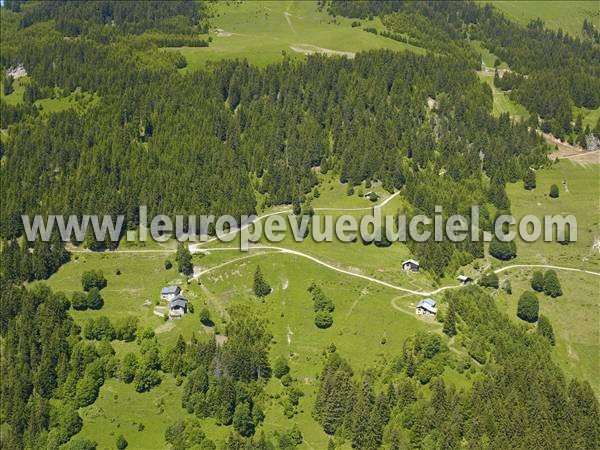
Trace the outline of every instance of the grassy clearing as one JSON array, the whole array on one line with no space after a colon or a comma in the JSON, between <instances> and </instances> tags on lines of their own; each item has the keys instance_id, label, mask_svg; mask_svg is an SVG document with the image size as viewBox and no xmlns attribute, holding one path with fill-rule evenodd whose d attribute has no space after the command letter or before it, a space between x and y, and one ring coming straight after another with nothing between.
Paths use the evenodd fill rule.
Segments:
<instances>
[{"instance_id":1,"label":"grassy clearing","mask_svg":"<svg viewBox=\"0 0 600 450\"><path fill-rule=\"evenodd\" d=\"M174 250L153 242L141 249L130 245L115 253L78 253L49 280L50 287L67 292L79 291L81 273L92 268L103 270L109 283L102 293L106 303L100 311L71 312L81 325L91 316L106 315L113 319L129 314L137 315L142 325L154 328L161 343L172 346L180 333L188 340L192 334L206 338L214 331L220 333L229 319L228 310L231 305L248 304L266 319L272 336L271 357L283 355L289 358L292 372L304 394L295 417L291 420L284 416L280 396L283 387L277 378L268 382L264 400L266 419L262 429L269 435L275 431L290 429L292 421L298 424L306 440L305 448L325 448L328 438L311 416L318 376L324 360L323 351L331 342L349 360L358 376L366 367L399 354L405 339L420 330L441 331L441 325L434 321L416 318L413 307L419 298L328 269L302 257L265 250L242 253L238 251L210 251L211 247L235 247L237 242L228 244L217 242L206 245L210 254L194 256L194 266L204 272L198 283L185 284L184 278L164 269L164 259L174 259ZM580 224L579 241L568 246L551 243L518 244L518 259L509 263L546 263L600 270L600 257L591 251L594 235L598 235L598 209L590 208L589 198L599 198L598 175L599 166L583 166L563 161L537 172L537 190L524 191L521 182L507 187L515 215L571 213L576 215ZM164 429L176 418L187 414L180 408L181 390L166 374L160 386L145 394L136 394L133 387L114 380L108 380L95 404L83 410L84 424L81 436L97 440L102 448L111 448L118 434L123 433L134 449L164 447ZM564 295L555 301L540 295L542 313L547 315L554 326L557 342L554 356L567 374L590 380L598 393L599 386L594 377L598 371L599 337L598 282L594 276L559 272ZM288 237L276 246L295 249L320 258L336 266L353 270L412 289L429 289L435 285L427 274L404 274L400 262L411 254L400 243L384 249L359 244L294 242ZM165 322L151 313L155 306L143 307L144 299L157 300L161 286L183 282L184 291L197 311L179 320ZM313 207L364 208L374 205L356 193L347 197L346 187L332 176L321 176L320 197L313 200ZM333 326L325 331L315 327L312 300L307 288L314 280L335 303ZM498 303L514 321L518 295L529 286L530 270L512 270L502 273L501 279L510 278L514 295L498 294ZM253 274L258 263L273 291L263 302L252 295ZM231 428L217 426L213 420L205 420L202 427L211 439L222 443ZM445 379L459 388L470 388L470 376L448 368L444 373ZM197 312L205 305L215 323L215 329L206 329L200 325ZM407 206L401 196L396 196L383 208L385 213L392 213ZM136 344L114 341L117 356L137 348ZM552 183L560 185L561 193L559 199L549 199L547 194ZM334 215L352 214L359 218L369 211L332 211ZM378 184L368 189L386 195ZM140 422L145 424L145 431L136 431ZM567 179L568 193L560 182ZM488 261L497 268L503 263Z\"/></svg>"},{"instance_id":2,"label":"grassy clearing","mask_svg":"<svg viewBox=\"0 0 600 450\"><path fill-rule=\"evenodd\" d=\"M167 426L179 418L183 418L188 415L181 405L181 388L177 387L172 376L163 374L163 379L160 385L143 394L137 393L132 384L128 385L114 379L109 379L102 387L98 398L94 404L80 410L84 425L82 430L74 438L91 439L97 442L99 449L113 449L117 438L121 433L125 437L129 444L128 448L139 449L148 449L165 448L164 433Z\"/></svg>"},{"instance_id":3,"label":"grassy clearing","mask_svg":"<svg viewBox=\"0 0 600 450\"><path fill-rule=\"evenodd\" d=\"M563 160L547 169L536 171L537 187L532 191L526 191L521 181L507 186L507 192L511 201L512 211L517 221L527 214L532 214L543 220L543 215L572 214L577 218L578 240L565 246L554 242L537 241L532 243L518 242L517 247L518 257L512 263L554 264L600 271L600 255L597 249L591 248L600 237L600 210L598 202L600 195L600 166L594 164L582 165ZM548 196L551 184L559 186L560 196L556 200Z\"/></svg>"},{"instance_id":4,"label":"grassy clearing","mask_svg":"<svg viewBox=\"0 0 600 450\"><path fill-rule=\"evenodd\" d=\"M423 53L423 49L363 31L363 27L370 26L383 29L379 19L371 21L362 21L360 27L351 27L352 20L344 18L333 19L325 11L318 11L316 2L306 1L295 2L291 1L283 2L255 1L251 2L217 2L211 6L214 16L211 20L211 32L212 42L208 48L189 48L171 49L181 52L186 58L188 65L184 70L194 70L205 66L207 62L224 59L245 58L253 64L261 66L281 61L285 55L295 58L304 57L300 50L314 51L320 49L342 52L355 52L378 48L387 48L398 51L407 50Z\"/></svg>"},{"instance_id":5,"label":"grassy clearing","mask_svg":"<svg viewBox=\"0 0 600 450\"><path fill-rule=\"evenodd\" d=\"M494 64L497 58L497 56L489 51L489 50L482 45L481 41L474 40L470 42L471 46L478 52L480 53L483 65L489 68L494 68ZM507 63L502 60L499 69L507 69L508 67Z\"/></svg>"},{"instance_id":6,"label":"grassy clearing","mask_svg":"<svg viewBox=\"0 0 600 450\"><path fill-rule=\"evenodd\" d=\"M573 117L576 118L581 113L582 119L583 127L589 126L592 130L600 119L600 108L593 110L582 107L573 107Z\"/></svg>"},{"instance_id":7,"label":"grassy clearing","mask_svg":"<svg viewBox=\"0 0 600 450\"><path fill-rule=\"evenodd\" d=\"M526 120L529 118L529 113L524 106L511 100L507 94L495 88L493 82L494 77L493 74L478 72L479 79L486 83L491 87L493 94L493 110L492 112L494 116L499 116L500 114L508 112L513 119Z\"/></svg>"},{"instance_id":8,"label":"grassy clearing","mask_svg":"<svg viewBox=\"0 0 600 450\"><path fill-rule=\"evenodd\" d=\"M593 1L569 0L571 1L510 1L484 0L479 3L492 3L497 9L501 11L510 19L525 26L531 21L539 17L544 21L547 27L556 30L560 28L564 31L575 36L581 36L582 26L584 18L591 20L598 28L600 24L600 12L597 2Z\"/></svg>"},{"instance_id":9,"label":"grassy clearing","mask_svg":"<svg viewBox=\"0 0 600 450\"><path fill-rule=\"evenodd\" d=\"M597 376L600 370L600 329L598 325L600 321L600 303L598 297L600 282L597 277L583 274L558 272L563 292L563 296L553 299L543 294L537 294L540 301L540 313L546 315L552 324L556 339L556 346L553 350L553 357L569 377L575 377L589 381L597 395L600 394L600 381ZM524 290L530 290L531 270L520 270L504 273L502 278L510 278L513 290L513 295L502 294L498 296L498 303L514 321L524 324L516 315L518 298Z\"/></svg>"},{"instance_id":10,"label":"grassy clearing","mask_svg":"<svg viewBox=\"0 0 600 450\"><path fill-rule=\"evenodd\" d=\"M0 92L0 98L5 101L9 105L17 105L18 103L22 103L25 89L25 85L29 82L27 77L22 77L13 81L13 91L10 95L5 95L3 89Z\"/></svg>"}]
</instances>

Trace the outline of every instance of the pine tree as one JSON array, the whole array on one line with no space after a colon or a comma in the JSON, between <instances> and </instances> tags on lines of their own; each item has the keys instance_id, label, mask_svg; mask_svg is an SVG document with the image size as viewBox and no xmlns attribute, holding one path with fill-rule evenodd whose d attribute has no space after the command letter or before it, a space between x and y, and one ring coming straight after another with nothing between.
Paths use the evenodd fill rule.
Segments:
<instances>
[{"instance_id":1,"label":"pine tree","mask_svg":"<svg viewBox=\"0 0 600 450\"><path fill-rule=\"evenodd\" d=\"M540 315L538 320L537 327L537 333L546 338L547 338L551 345L554 346L555 344L555 337L552 326L548 318L544 315Z\"/></svg>"},{"instance_id":2,"label":"pine tree","mask_svg":"<svg viewBox=\"0 0 600 450\"><path fill-rule=\"evenodd\" d=\"M533 274L531 281L531 286L534 291L538 292L542 292L544 289L544 274L540 271L534 271Z\"/></svg>"},{"instance_id":3,"label":"pine tree","mask_svg":"<svg viewBox=\"0 0 600 450\"><path fill-rule=\"evenodd\" d=\"M560 283L557 275L554 270L549 270L545 272L544 277L543 286L544 284L544 293L549 296L553 298L557 297L562 295L562 291Z\"/></svg>"},{"instance_id":4,"label":"pine tree","mask_svg":"<svg viewBox=\"0 0 600 450\"><path fill-rule=\"evenodd\" d=\"M262 298L266 296L271 292L271 288L265 280L262 273L260 266L257 266L254 277L254 284L253 288L254 292L257 297Z\"/></svg>"},{"instance_id":5,"label":"pine tree","mask_svg":"<svg viewBox=\"0 0 600 450\"><path fill-rule=\"evenodd\" d=\"M452 302L450 302L448 312L444 320L443 331L447 335L451 337L456 335L456 315L454 307Z\"/></svg>"},{"instance_id":6,"label":"pine tree","mask_svg":"<svg viewBox=\"0 0 600 450\"><path fill-rule=\"evenodd\" d=\"M181 241L178 245L176 256L176 261L178 265L178 272L188 276L190 276L193 274L192 256L187 245Z\"/></svg>"},{"instance_id":7,"label":"pine tree","mask_svg":"<svg viewBox=\"0 0 600 450\"><path fill-rule=\"evenodd\" d=\"M523 178L524 184L524 188L527 190L532 190L536 188L536 175L534 171L530 168L526 172Z\"/></svg>"},{"instance_id":8,"label":"pine tree","mask_svg":"<svg viewBox=\"0 0 600 450\"><path fill-rule=\"evenodd\" d=\"M236 431L241 435L247 437L253 435L255 430L255 426L252 420L250 412L250 408L246 402L242 402L236 406L234 415L233 416L233 426Z\"/></svg>"},{"instance_id":9,"label":"pine tree","mask_svg":"<svg viewBox=\"0 0 600 450\"><path fill-rule=\"evenodd\" d=\"M517 316L521 319L532 324L538 320L539 310L539 302L536 296L533 292L529 291L525 291L518 300Z\"/></svg>"}]
</instances>

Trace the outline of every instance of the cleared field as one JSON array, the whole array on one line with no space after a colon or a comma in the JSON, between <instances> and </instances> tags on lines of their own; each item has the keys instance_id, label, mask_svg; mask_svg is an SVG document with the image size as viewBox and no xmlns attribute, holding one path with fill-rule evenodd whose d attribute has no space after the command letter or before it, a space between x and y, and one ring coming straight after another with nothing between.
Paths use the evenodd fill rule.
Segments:
<instances>
[{"instance_id":1,"label":"cleared field","mask_svg":"<svg viewBox=\"0 0 600 450\"><path fill-rule=\"evenodd\" d=\"M554 299L539 293L537 295L540 302L540 313L548 317L553 327L556 340L556 345L553 351L553 356L555 360L563 369L568 377L575 377L589 381L597 395L600 394L600 381L597 376L600 370L600 304L598 296L600 288L600 278L589 275L558 272L563 292L563 296ZM510 279L514 293L510 296L502 292L498 297L498 303L515 322L525 323L516 317L518 297L526 290L531 290L530 283L532 270L521 270L503 273L501 279Z\"/></svg>"},{"instance_id":2,"label":"cleared field","mask_svg":"<svg viewBox=\"0 0 600 450\"><path fill-rule=\"evenodd\" d=\"M532 191L525 190L521 181L507 186L507 192L511 201L511 209L517 221L525 215L532 214L543 220L543 215L574 215L577 220L578 240L567 245L561 245L555 242L536 241L532 243L518 242L517 247L518 257L510 263L554 264L600 271L600 252L598 246L600 239L600 205L598 201L600 197L600 166L596 164L581 165L563 159L549 168L536 171L537 187ZM551 184L556 184L559 188L560 198L553 199L548 196Z\"/></svg>"},{"instance_id":3,"label":"cleared field","mask_svg":"<svg viewBox=\"0 0 600 450\"><path fill-rule=\"evenodd\" d=\"M423 49L363 31L364 26L382 27L378 19L371 21L362 21L360 27L351 27L351 19L339 18L332 19L325 11L317 11L317 2L307 1L291 1L283 2L253 1L251 2L218 2L211 5L213 12L210 36L212 40L208 48L192 48L186 47L172 50L180 51L186 58L188 65L184 70L194 70L204 66L209 61L225 59L245 58L251 63L261 66L280 61L286 56L294 58L313 52L335 54L339 52L355 52L378 48L387 48L398 51L407 50L424 53Z\"/></svg>"},{"instance_id":4,"label":"cleared field","mask_svg":"<svg viewBox=\"0 0 600 450\"><path fill-rule=\"evenodd\" d=\"M109 379L102 387L98 398L95 403L82 409L80 414L83 419L83 428L73 439L90 439L96 441L99 449L113 449L118 436L122 434L128 442L128 448L137 449L152 449L165 448L164 433L167 426L179 418L185 418L188 414L181 406L181 388L176 386L175 381L171 375L164 375L161 384L150 391L142 394L136 392L133 385L123 383L114 379Z\"/></svg>"},{"instance_id":5,"label":"cleared field","mask_svg":"<svg viewBox=\"0 0 600 450\"><path fill-rule=\"evenodd\" d=\"M507 94L495 88L493 84L494 75L491 73L477 72L480 79L491 87L493 94L493 109L492 111L493 115L498 116L503 113L509 113L512 118L520 120L527 120L530 114L524 106L511 100Z\"/></svg>"},{"instance_id":6,"label":"cleared field","mask_svg":"<svg viewBox=\"0 0 600 450\"><path fill-rule=\"evenodd\" d=\"M547 27L556 30L560 28L571 35L580 36L584 18L592 21L596 27L600 27L600 10L596 1L546 1L542 2L538 1L494 1L485 0L478 3L490 3L505 14L508 18L517 22L523 25L527 25L530 21L539 17L544 21Z\"/></svg>"},{"instance_id":7,"label":"cleared field","mask_svg":"<svg viewBox=\"0 0 600 450\"><path fill-rule=\"evenodd\" d=\"M600 119L600 108L593 110L588 109L583 107L579 108L580 107L573 107L573 117L576 118L580 114L582 115L582 119L583 127L589 126L592 130Z\"/></svg>"},{"instance_id":8,"label":"cleared field","mask_svg":"<svg viewBox=\"0 0 600 450\"><path fill-rule=\"evenodd\" d=\"M25 85L29 82L27 77L22 77L13 81L13 92L8 95L5 95L3 89L0 92L0 98L5 101L9 105L15 105L23 101L23 96L25 89Z\"/></svg>"}]
</instances>

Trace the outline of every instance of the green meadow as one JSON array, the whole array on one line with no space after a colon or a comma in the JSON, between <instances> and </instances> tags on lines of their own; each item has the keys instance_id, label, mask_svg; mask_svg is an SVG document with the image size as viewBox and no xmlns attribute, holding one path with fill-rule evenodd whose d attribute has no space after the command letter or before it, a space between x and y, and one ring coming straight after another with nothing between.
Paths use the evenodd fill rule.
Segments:
<instances>
[{"instance_id":1,"label":"green meadow","mask_svg":"<svg viewBox=\"0 0 600 450\"><path fill-rule=\"evenodd\" d=\"M384 28L378 18L370 21L361 21L361 26L351 27L352 20L340 17L332 18L324 11L318 11L316 2L306 1L254 1L252 2L217 2L210 5L212 16L209 36L212 40L208 48L193 48L187 47L172 49L181 52L186 58L188 65L184 70L190 71L204 66L210 61L225 59L246 58L250 63L261 66L280 61L286 56L294 58L301 57L306 53L317 52L332 54L339 52L354 53L371 49L384 48L399 51L408 50L424 54L424 49L363 31L363 27Z\"/></svg>"},{"instance_id":2,"label":"green meadow","mask_svg":"<svg viewBox=\"0 0 600 450\"><path fill-rule=\"evenodd\" d=\"M530 114L524 106L510 99L508 94L494 87L493 83L494 75L486 73L478 72L479 79L486 83L491 87L493 95L493 115L498 116L503 113L509 113L512 118L526 121Z\"/></svg>"},{"instance_id":3,"label":"green meadow","mask_svg":"<svg viewBox=\"0 0 600 450\"><path fill-rule=\"evenodd\" d=\"M544 2L542 6L539 1L529 1L483 0L478 3L490 3L512 20L523 25L527 25L531 21L539 17L544 21L545 25L549 28L557 30L560 28L565 32L575 36L580 36L582 31L582 25L585 18L592 21L598 28L600 24L600 10L596 1L577 0Z\"/></svg>"},{"instance_id":4,"label":"green meadow","mask_svg":"<svg viewBox=\"0 0 600 450\"><path fill-rule=\"evenodd\" d=\"M180 334L189 340L194 333L199 339L208 339L213 333L222 334L232 305L248 305L266 319L272 336L271 358L284 355L289 358L292 375L296 378L303 393L294 421L308 438L302 448L325 448L328 438L310 415L317 386L317 376L324 362L323 350L332 343L351 363L356 372L399 354L405 339L421 329L441 333L441 325L434 320L418 318L414 313L414 305L421 298L332 270L301 256L265 249L242 252L238 250L213 250L238 246L237 240L230 243L213 242L205 245L207 254L193 256L193 264L203 275L190 283L173 269L165 270L165 259L174 260L174 249L157 243L138 248L130 244L113 253L73 252L71 261L63 266L48 282L51 287L70 294L81 289L80 279L83 272L92 268L103 270L109 285L101 291L105 304L100 311L70 311L76 321L82 325L91 317L105 315L114 320L127 315L137 315L141 326L153 328L162 344L173 345ZM600 257L590 248L598 234L598 210L589 209L589 197L598 198L598 166L584 166L563 161L537 172L537 189L525 192L521 183L510 185L508 191L515 215L572 213L576 215L580 226L579 241L566 246L553 243L519 243L517 260L505 263L488 258L482 263L496 268L515 263L553 264L599 270ZM144 394L136 393L133 387L111 379L102 387L99 399L81 412L85 425L78 436L97 440L100 448L111 448L117 436L123 433L133 449L162 447L166 427L176 419L187 415L181 407L181 389L170 375L164 375L161 385ZM558 271L564 295L554 300L540 295L541 310L553 324L557 340L553 355L567 375L588 379L597 393L600 387L594 376L598 371L600 309L595 294L600 287L596 276ZM338 267L416 290L433 288L437 285L426 273L406 274L400 268L401 261L411 255L404 245L396 244L384 249L357 243L317 243L308 239L298 243L288 237L276 246L297 250ZM321 176L320 195L311 202L315 208L342 208L346 211L330 211L334 215L351 214L360 219L368 210L350 210L370 207L374 204L358 194L346 195L346 187L332 177ZM166 305L158 300L161 286L177 283L181 285L195 311L182 319L166 321L153 314L155 307ZM290 423L284 414L281 398L283 387L277 378L267 383L263 400L267 419L260 428L269 433L290 428ZM501 292L496 297L499 305L514 321L518 296L529 287L531 269L512 269L501 273L500 280L511 279L513 295ZM312 299L307 289L312 282L319 284L335 305L333 326L325 330L315 327ZM262 301L252 295L253 277L258 264L274 291ZM229 433L229 427L217 426L211 418L202 421L204 430L211 439L221 443ZM448 367L443 378L459 387L469 389L471 374L460 374ZM383 213L393 213L406 206L401 194L384 205ZM215 327L205 327L199 323L198 312L203 306L209 309ZM137 348L137 344L113 341L118 357ZM560 198L551 200L547 195L552 182L560 185ZM387 196L382 187L376 184L368 189L364 186L356 188ZM465 352L458 341L449 343L452 351L460 356ZM446 279L441 284L454 284L453 280ZM151 300L151 306L142 306L145 300ZM567 181L568 193L562 183L563 179ZM436 297L443 302L443 294Z\"/></svg>"},{"instance_id":5,"label":"green meadow","mask_svg":"<svg viewBox=\"0 0 600 450\"><path fill-rule=\"evenodd\" d=\"M519 241L517 245L517 257L514 263L544 264L552 264L600 271L600 256L598 245L600 238L600 207L598 203L600 196L600 166L596 164L583 165L564 160L536 172L536 189L530 191L524 190L522 181L507 186L507 192L511 201L511 210L518 222L523 216L531 214L541 219L546 215L573 215L577 220L577 242L572 242L568 245L562 245L555 242L546 242L542 240L531 243ZM559 187L559 197L555 199L549 197L550 187L553 183Z\"/></svg>"}]
</instances>

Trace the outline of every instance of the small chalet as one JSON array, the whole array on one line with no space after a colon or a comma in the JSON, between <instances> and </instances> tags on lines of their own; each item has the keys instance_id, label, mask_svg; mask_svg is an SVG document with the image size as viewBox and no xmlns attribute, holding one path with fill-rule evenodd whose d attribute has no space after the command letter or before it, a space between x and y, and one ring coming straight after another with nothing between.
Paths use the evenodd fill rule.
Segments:
<instances>
[{"instance_id":1,"label":"small chalet","mask_svg":"<svg viewBox=\"0 0 600 450\"><path fill-rule=\"evenodd\" d=\"M178 296L181 292L181 289L177 286L168 286L163 288L162 287L160 296L162 300L166 300L169 301L174 298Z\"/></svg>"},{"instance_id":2,"label":"small chalet","mask_svg":"<svg viewBox=\"0 0 600 450\"><path fill-rule=\"evenodd\" d=\"M403 270L406 272L418 272L420 267L419 262L413 259L408 259L402 263Z\"/></svg>"},{"instance_id":3,"label":"small chalet","mask_svg":"<svg viewBox=\"0 0 600 450\"><path fill-rule=\"evenodd\" d=\"M427 298L420 301L416 306L416 315L436 315L437 311L436 302L430 298Z\"/></svg>"},{"instance_id":4,"label":"small chalet","mask_svg":"<svg viewBox=\"0 0 600 450\"><path fill-rule=\"evenodd\" d=\"M179 318L183 316L187 312L187 308L188 300L180 296L177 296L169 301L169 318Z\"/></svg>"},{"instance_id":5,"label":"small chalet","mask_svg":"<svg viewBox=\"0 0 600 450\"><path fill-rule=\"evenodd\" d=\"M463 275L459 275L457 278L458 281L463 285L468 285L472 283L473 281L473 279L467 276Z\"/></svg>"}]
</instances>

